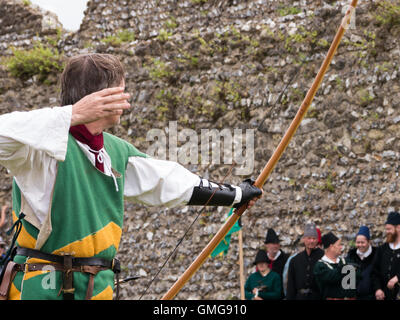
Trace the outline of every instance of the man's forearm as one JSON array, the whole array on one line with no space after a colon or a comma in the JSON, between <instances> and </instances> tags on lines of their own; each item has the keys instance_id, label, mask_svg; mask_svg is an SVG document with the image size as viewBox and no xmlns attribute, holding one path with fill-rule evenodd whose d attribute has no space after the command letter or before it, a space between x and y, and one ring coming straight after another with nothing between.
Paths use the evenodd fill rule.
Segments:
<instances>
[{"instance_id":1,"label":"man's forearm","mask_svg":"<svg viewBox=\"0 0 400 320\"><path fill-rule=\"evenodd\" d=\"M201 179L200 185L195 187L194 187L192 196L187 205L204 205L206 204L212 206L230 206L241 201L242 193L240 188L226 184L227 185L220 185L209 181L205 179Z\"/></svg>"},{"instance_id":2,"label":"man's forearm","mask_svg":"<svg viewBox=\"0 0 400 320\"><path fill-rule=\"evenodd\" d=\"M187 205L200 205L221 206L232 206L237 208L246 203L254 198L260 197L262 193L261 189L255 187L250 179L247 179L237 186L226 184L217 184L206 180L202 180L199 186L194 188L192 196Z\"/></svg>"}]
</instances>

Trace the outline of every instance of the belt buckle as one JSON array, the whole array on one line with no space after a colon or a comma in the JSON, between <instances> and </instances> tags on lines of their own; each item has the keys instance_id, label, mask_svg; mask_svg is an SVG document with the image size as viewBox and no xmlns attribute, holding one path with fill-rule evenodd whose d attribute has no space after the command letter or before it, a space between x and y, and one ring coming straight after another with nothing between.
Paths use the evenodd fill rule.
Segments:
<instances>
[{"instance_id":1,"label":"belt buckle","mask_svg":"<svg viewBox=\"0 0 400 320\"><path fill-rule=\"evenodd\" d=\"M74 294L75 290L75 288L71 288L69 289L62 289L62 292L68 294Z\"/></svg>"},{"instance_id":2,"label":"belt buckle","mask_svg":"<svg viewBox=\"0 0 400 320\"><path fill-rule=\"evenodd\" d=\"M58 254L61 256L74 256L75 252L64 252L62 251Z\"/></svg>"},{"instance_id":3,"label":"belt buckle","mask_svg":"<svg viewBox=\"0 0 400 320\"><path fill-rule=\"evenodd\" d=\"M60 252L60 254L63 258L63 262L62 262L64 270L64 271L68 272L72 269L73 265L73 255L72 253L64 252Z\"/></svg>"}]
</instances>

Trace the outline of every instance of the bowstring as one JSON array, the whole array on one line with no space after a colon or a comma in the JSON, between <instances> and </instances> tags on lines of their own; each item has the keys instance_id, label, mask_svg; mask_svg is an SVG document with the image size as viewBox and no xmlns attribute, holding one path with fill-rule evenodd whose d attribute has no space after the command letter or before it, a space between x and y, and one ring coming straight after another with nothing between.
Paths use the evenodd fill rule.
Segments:
<instances>
[{"instance_id":1,"label":"bowstring","mask_svg":"<svg viewBox=\"0 0 400 320\"><path fill-rule=\"evenodd\" d=\"M213 197L216 192L218 188L215 188L215 189L209 198L204 206L203 206L187 229L184 234L178 241L175 247L168 256L161 267L157 272L148 285L145 290L140 297L139 300L143 299L142 298L147 292L150 287L168 262L171 257L176 251L180 245L186 237L192 227L196 222L200 216L204 211L206 207ZM223 177L222 182L219 184L223 184L225 180L231 173L236 164L233 160L233 162L229 169L227 174Z\"/></svg>"},{"instance_id":2,"label":"bowstring","mask_svg":"<svg viewBox=\"0 0 400 320\"><path fill-rule=\"evenodd\" d=\"M280 102L283 96L286 92L287 88L290 86L293 81L295 81L300 73L300 71L304 64L307 62L308 58L306 57L305 56L297 67L294 72L294 76L290 77L289 80L284 87L284 88L280 93L280 94L273 105L272 104L271 110L274 109L278 102ZM258 131L262 131L264 123L268 117L269 116L269 112L267 112L267 113L264 117L260 123L257 128ZM313 55L313 50L312 53Z\"/></svg>"}]
</instances>

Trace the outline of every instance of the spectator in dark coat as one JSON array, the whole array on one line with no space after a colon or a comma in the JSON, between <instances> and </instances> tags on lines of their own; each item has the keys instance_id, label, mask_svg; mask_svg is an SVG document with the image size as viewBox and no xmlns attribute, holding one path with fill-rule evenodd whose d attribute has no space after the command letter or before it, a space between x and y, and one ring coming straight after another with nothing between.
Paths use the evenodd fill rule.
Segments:
<instances>
[{"instance_id":1,"label":"spectator in dark coat","mask_svg":"<svg viewBox=\"0 0 400 320\"><path fill-rule=\"evenodd\" d=\"M340 258L343 247L340 239L330 232L321 237L325 252L325 255L314 264L314 279L318 286L322 299L331 300L356 300L356 284L360 278L360 273L358 269L353 266L348 264L344 258Z\"/></svg>"},{"instance_id":2,"label":"spectator in dark coat","mask_svg":"<svg viewBox=\"0 0 400 320\"><path fill-rule=\"evenodd\" d=\"M318 247L318 233L314 224L307 224L302 239L305 249L292 258L289 265L287 289L286 299L291 300L316 300L321 298L319 290L314 278L313 269L316 262L324 256L324 251Z\"/></svg>"},{"instance_id":3,"label":"spectator in dark coat","mask_svg":"<svg viewBox=\"0 0 400 320\"><path fill-rule=\"evenodd\" d=\"M282 277L283 269L286 262L289 256L284 251L280 249L280 242L279 238L275 232L271 227L267 232L265 243L265 246L267 254L267 261L269 265L269 268L277 273Z\"/></svg>"},{"instance_id":4,"label":"spectator in dark coat","mask_svg":"<svg viewBox=\"0 0 400 320\"><path fill-rule=\"evenodd\" d=\"M376 300L393 300L400 299L399 281L400 279L400 214L397 212L390 212L385 225L386 239L386 243L378 247L373 265L372 276L372 284L375 294Z\"/></svg>"},{"instance_id":5,"label":"spectator in dark coat","mask_svg":"<svg viewBox=\"0 0 400 320\"><path fill-rule=\"evenodd\" d=\"M280 249L280 242L279 238L274 230L271 227L267 232L265 243L265 247L267 254L267 259L268 267L273 271L279 274L281 281L283 285L283 272L285 264L289 256L284 251ZM282 299L284 295L283 292L283 286L281 285L282 289Z\"/></svg>"},{"instance_id":6,"label":"spectator in dark coat","mask_svg":"<svg viewBox=\"0 0 400 320\"><path fill-rule=\"evenodd\" d=\"M357 299L364 300L375 300L375 295L372 286L371 279L372 263L377 249L370 244L370 232L368 226L361 226L356 236L356 248L350 249L346 257L346 261L353 264L360 270L361 274L361 278L357 284Z\"/></svg>"}]
</instances>

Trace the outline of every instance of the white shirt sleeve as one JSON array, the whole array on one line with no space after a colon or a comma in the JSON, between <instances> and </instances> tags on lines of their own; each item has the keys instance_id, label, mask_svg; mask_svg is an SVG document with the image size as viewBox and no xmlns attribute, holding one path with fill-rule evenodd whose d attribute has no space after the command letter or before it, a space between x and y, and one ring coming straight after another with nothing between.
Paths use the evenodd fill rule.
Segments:
<instances>
[{"instance_id":1,"label":"white shirt sleeve","mask_svg":"<svg viewBox=\"0 0 400 320\"><path fill-rule=\"evenodd\" d=\"M57 161L64 161L66 155L68 140L68 133L70 125L72 112L72 106L64 106L66 107L47 108L26 112L16 112L5 114L0 116L0 165L6 167L14 177L33 216L30 220L35 221L36 217L40 223L46 218L49 208L51 200L51 196L54 185L57 172Z\"/></svg>"},{"instance_id":2,"label":"white shirt sleeve","mask_svg":"<svg viewBox=\"0 0 400 320\"><path fill-rule=\"evenodd\" d=\"M20 167L34 167L32 160L37 159L37 152L42 152L54 159L61 161L65 159L68 141L68 133L70 125L72 113L72 106L64 106L66 107L46 108L25 112L14 112L6 114L0 116L0 164L7 168L12 174L16 175Z\"/></svg>"},{"instance_id":3,"label":"white shirt sleeve","mask_svg":"<svg viewBox=\"0 0 400 320\"><path fill-rule=\"evenodd\" d=\"M172 207L181 204L186 204L190 199L192 195L194 187L200 185L200 177L192 173L181 165L173 161L159 160L151 158L135 157L130 157L126 172L125 189L124 194L127 200L152 206L157 206L164 205L168 207Z\"/></svg>"}]
</instances>

